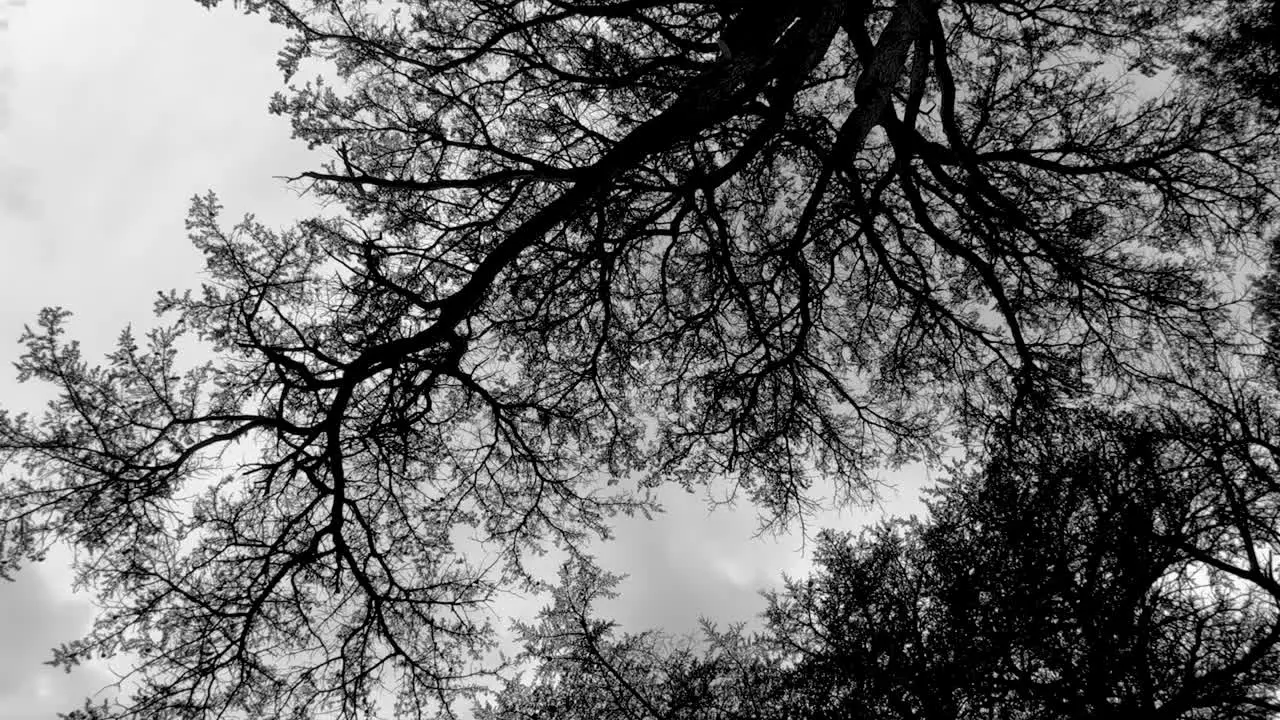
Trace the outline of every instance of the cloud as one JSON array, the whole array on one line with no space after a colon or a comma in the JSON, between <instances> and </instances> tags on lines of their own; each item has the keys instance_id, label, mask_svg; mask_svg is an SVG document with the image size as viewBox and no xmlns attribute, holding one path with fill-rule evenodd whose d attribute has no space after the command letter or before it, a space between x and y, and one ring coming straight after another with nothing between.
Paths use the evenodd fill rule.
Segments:
<instances>
[{"instance_id":1,"label":"cloud","mask_svg":"<svg viewBox=\"0 0 1280 720\"><path fill-rule=\"evenodd\" d=\"M756 536L758 523L754 508L746 504L709 510L702 494L691 494L669 487L661 496L666 511L649 522L640 517L617 522L615 542L598 548L603 568L628 574L617 599L600 609L619 623L625 631L634 632L654 628L678 634L697 631L698 619L705 616L721 624L746 620L751 626L766 604L757 592L780 584L780 574L794 559L801 547L800 535Z\"/></svg>"},{"instance_id":2,"label":"cloud","mask_svg":"<svg viewBox=\"0 0 1280 720\"><path fill-rule=\"evenodd\" d=\"M653 628L679 634L697 631L699 617L707 617L722 627L729 622L746 622L748 629L760 629L759 615L767 606L759 591L782 588L783 574L800 578L808 573L812 559L812 537L823 528L858 530L890 516L902 517L923 511L918 492L931 481L922 465L883 475L880 502L863 507L824 511L806 521L803 531L797 524L781 534L759 534L758 512L749 502L709 510L704 493L687 493L673 487L664 488L661 501L666 511L649 522L640 517L617 520L615 541L595 547L603 568L628 574L618 597L600 608L603 615L617 621L629 633Z\"/></svg>"},{"instance_id":3,"label":"cloud","mask_svg":"<svg viewBox=\"0 0 1280 720\"><path fill-rule=\"evenodd\" d=\"M82 700L113 681L103 668L94 665L81 666L70 673L42 664L52 657L52 648L83 635L88 629L92 619L92 608L84 596L75 596L56 586L69 574L58 569L59 559L42 564L29 566L20 571L12 583L5 583L0 595L0 677L0 708L4 708L6 720L47 720L56 712L65 712L80 706Z\"/></svg>"},{"instance_id":4,"label":"cloud","mask_svg":"<svg viewBox=\"0 0 1280 720\"><path fill-rule=\"evenodd\" d=\"M40 214L39 206L31 192L32 174L28 169L14 166L0 165L0 215L7 215L18 219L29 220L37 219Z\"/></svg>"}]
</instances>

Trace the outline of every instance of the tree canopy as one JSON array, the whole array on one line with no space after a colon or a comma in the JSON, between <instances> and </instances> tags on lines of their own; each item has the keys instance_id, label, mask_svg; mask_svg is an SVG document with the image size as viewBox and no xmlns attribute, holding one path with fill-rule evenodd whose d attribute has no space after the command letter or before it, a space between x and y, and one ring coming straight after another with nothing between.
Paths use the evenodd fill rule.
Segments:
<instances>
[{"instance_id":1,"label":"tree canopy","mask_svg":"<svg viewBox=\"0 0 1280 720\"><path fill-rule=\"evenodd\" d=\"M511 681L478 714L485 720L521 718L865 718L939 720L982 718L1274 718L1280 709L1280 586L1273 560L1277 549L1275 417L1261 419L1242 407L1191 427L1180 417L1122 416L1089 408L1036 417L1036 434L1005 428L975 468L956 467L932 495L929 518L896 521L859 533L825 531L818 537L815 572L770 595L764 630L752 636L709 628L702 648L654 633L621 635L591 612L591 603L606 594L613 579L590 565L572 569L536 626L523 628L526 657L536 660L537 673Z\"/></svg>"},{"instance_id":2,"label":"tree canopy","mask_svg":"<svg viewBox=\"0 0 1280 720\"><path fill-rule=\"evenodd\" d=\"M613 702L639 717L701 713L727 683L744 704L779 674L798 698L856 676L832 702L898 702L857 711L930 717L994 705L1030 686L1016 712L1103 713L1125 708L1257 708L1274 681L1274 619L1236 606L1258 593L1275 602L1268 555L1251 550L1270 533L1270 464L1227 440L1195 456L1229 466L1175 472L1182 446L1149 448L1155 467L1133 469L1128 449L1081 460L1079 443L1026 470L997 442L1053 444L1074 430L1035 418L1083 405L1175 409L1192 398L1223 410L1222 420L1185 419L1201 438L1231 424L1237 395L1270 412L1266 391L1238 390L1256 344L1237 310L1231 274L1264 256L1274 212L1279 132L1258 96L1186 59L1198 41L1235 52L1216 22L1227 3L946 0L752 2L627 0L243 0L235 4L291 31L279 63L287 77L322 66L331 76L288 86L270 106L331 160L292 179L337 209L281 229L224 220L215 194L194 198L187 224L210 278L200 288L161 293L159 326L93 363L66 334L67 310L48 308L24 336L19 379L50 382L58 395L42 416L0 414L0 442L11 474L0 488L0 570L10 573L55 541L72 542L102 608L90 635L57 651L59 665L124 652L136 658L135 694L110 712L138 718L373 716L389 696L399 716L426 716L488 680L494 636L484 614L499 588L543 588L524 560L551 545L574 555L546 623L571 623L577 656L631 663L606 677L570 675L531 693L573 686L583 718ZM614 646L586 603L609 585L584 552L617 513L652 512L657 486L714 487L750 498L767 523L786 523L813 508L816 479L836 481L842 501L869 497L877 468L912 460L937 462L958 443L989 460L975 490L949 490L930 521L855 541L828 536L816 590L793 588L771 615L783 635L825 654L824 624L895 652L798 661L720 632L713 657L645 635ZM990 513L1048 513L1034 542L1001 563L1018 542ZM1186 594L1200 573L1233 578L1216 606ZM660 711L626 677L683 681ZM997 627L1018 614L983 595L1034 604L1018 638ZM907 688L962 668L946 698ZM1197 526L1199 502L1236 524ZM822 616L811 638L789 623L802 612ZM195 341L215 358L195 365L179 355ZM1216 694L1214 667L1242 683Z\"/></svg>"},{"instance_id":3,"label":"tree canopy","mask_svg":"<svg viewBox=\"0 0 1280 720\"><path fill-rule=\"evenodd\" d=\"M1205 23L1190 35L1192 42L1183 61L1202 75L1216 81L1229 83L1273 112L1280 108L1280 3L1274 0L1248 0L1222 5L1219 13L1209 16Z\"/></svg>"}]
</instances>

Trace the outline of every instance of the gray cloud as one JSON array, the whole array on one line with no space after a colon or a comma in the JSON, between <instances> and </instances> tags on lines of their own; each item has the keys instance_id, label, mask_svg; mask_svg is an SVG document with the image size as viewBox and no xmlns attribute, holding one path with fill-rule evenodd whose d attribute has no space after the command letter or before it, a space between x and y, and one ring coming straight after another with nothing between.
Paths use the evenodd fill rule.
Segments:
<instances>
[{"instance_id":1,"label":"gray cloud","mask_svg":"<svg viewBox=\"0 0 1280 720\"><path fill-rule=\"evenodd\" d=\"M12 166L0 165L0 213L26 220L38 218L41 210L31 191L31 185L34 179L33 175L28 169Z\"/></svg>"},{"instance_id":2,"label":"gray cloud","mask_svg":"<svg viewBox=\"0 0 1280 720\"><path fill-rule=\"evenodd\" d=\"M615 541L600 547L598 552L603 568L629 574L619 597L601 609L615 620L628 632L657 628L676 633L694 632L702 615L720 624L745 620L749 628L758 627L758 615L766 606L760 590L781 587L783 572L795 577L807 571L811 560L804 537L825 527L858 529L889 515L904 516L921 510L917 494L928 478L920 467L889 475L880 503L861 509L823 512L807 521L804 531L797 525L780 535L757 535L759 524L755 508L745 502L733 507L709 508L704 495L668 487L660 497L666 511L651 522L639 517L617 522Z\"/></svg>"},{"instance_id":3,"label":"gray cloud","mask_svg":"<svg viewBox=\"0 0 1280 720\"><path fill-rule=\"evenodd\" d=\"M0 668L0 708L5 708L5 720L48 720L56 712L70 710L80 705L83 699L111 682L111 677L99 666L82 666L69 673L42 663L51 658L53 647L81 636L87 631L92 618L92 609L85 598L71 595L55 584L54 576L58 575L51 563L25 567L12 582L0 587Z\"/></svg>"}]
</instances>

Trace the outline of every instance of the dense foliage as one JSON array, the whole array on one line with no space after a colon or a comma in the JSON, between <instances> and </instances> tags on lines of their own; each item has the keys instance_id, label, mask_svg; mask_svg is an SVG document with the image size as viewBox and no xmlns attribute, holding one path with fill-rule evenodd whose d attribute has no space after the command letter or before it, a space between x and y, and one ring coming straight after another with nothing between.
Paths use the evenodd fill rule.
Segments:
<instances>
[{"instance_id":1,"label":"dense foliage","mask_svg":"<svg viewBox=\"0 0 1280 720\"><path fill-rule=\"evenodd\" d=\"M1208 15L1204 24L1194 30L1190 35L1191 42L1182 60L1184 64L1211 81L1228 83L1272 112L1280 111L1280 3L1275 0L1243 0L1222 5L1217 13Z\"/></svg>"},{"instance_id":2,"label":"dense foliage","mask_svg":"<svg viewBox=\"0 0 1280 720\"><path fill-rule=\"evenodd\" d=\"M93 364L66 335L67 311L48 309L25 337L19 377L51 383L58 397L42 416L0 415L0 443L11 475L0 487L0 570L10 572L57 540L71 541L103 608L90 635L57 651L58 664L128 652L138 668L120 716L174 718L429 715L491 678L489 609L498 589L542 588L523 560L550 543L574 555L548 616L526 630L547 684L523 690L564 716L773 712L951 714L1104 714L1114 709L1260 708L1272 686L1271 459L1241 449L1271 447L1228 434L1271 423L1269 395L1253 387L1255 343L1232 303L1230 277L1265 253L1261 239L1274 215L1279 131L1229 58L1268 47L1255 37L1230 40L1252 17L1226 3L946 0L752 2L627 0L243 0L236 4L292 31L279 63L289 77L320 63L337 77L290 86L271 106L333 160L296 178L336 210L277 231L247 219L228 226L214 194L194 199L187 224L210 277L200 289L161 294L161 326ZM610 577L582 555L617 513L649 512L659 484L726 487L754 500L766 522L786 523L812 507L815 478L835 480L842 500L866 497L878 466L941 458L951 439L964 443L983 470L959 475L930 520L855 542L830 535L815 591L794 587L770 617L805 659L731 633L714 633L712 656L650 634L615 641L587 611ZM1177 418L1192 399L1222 416L1185 418L1176 442L1121 434L1090 456L1053 415L1088 405ZM832 638L787 624L811 610L877 649L825 649ZM198 340L216 359L192 368L176 351ZM1224 76L1187 57L1208 42ZM537 636L538 626L577 640L567 649ZM1021 545L1004 521L1042 532ZM1209 601L1186 590L1208 572ZM1177 475L1183 452L1205 467ZM1131 446L1151 455L1134 470ZM1236 607L1263 593L1261 610Z\"/></svg>"},{"instance_id":3,"label":"dense foliage","mask_svg":"<svg viewBox=\"0 0 1280 720\"><path fill-rule=\"evenodd\" d=\"M710 630L701 646L651 633L615 637L610 626L590 613L590 603L606 591L611 578L588 565L561 586L537 627L525 629L526 657L537 660L538 673L513 680L479 713L486 720L525 718L864 718L942 720L987 718L1274 718L1280 707L1280 575L1272 560L1280 546L1276 419L1260 419L1244 399L1215 419L1189 424L1179 417L1116 416L1081 408L1035 419L1036 432L1004 433L977 468L956 468L932 495L929 518L896 521L858 534L828 531L819 536L815 574L771 595L764 629L756 635Z\"/></svg>"}]
</instances>

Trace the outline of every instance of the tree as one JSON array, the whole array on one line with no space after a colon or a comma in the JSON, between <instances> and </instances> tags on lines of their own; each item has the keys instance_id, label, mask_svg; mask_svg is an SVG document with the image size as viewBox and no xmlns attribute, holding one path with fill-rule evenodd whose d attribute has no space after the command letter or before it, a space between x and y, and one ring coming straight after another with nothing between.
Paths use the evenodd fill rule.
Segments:
<instances>
[{"instance_id":1,"label":"tree","mask_svg":"<svg viewBox=\"0 0 1280 720\"><path fill-rule=\"evenodd\" d=\"M743 636L740 624L722 633L704 619L702 648L692 637L675 638L654 630L617 636L614 623L597 618L592 604L612 595L621 577L601 570L589 557L576 557L565 563L552 593L552 604L544 608L535 623L517 622L516 629L523 648L520 658L530 680L518 673L486 702L477 704L475 715L481 720L531 719L662 718L673 720L764 716L771 706L759 687L771 685L779 666Z\"/></svg>"},{"instance_id":2,"label":"tree","mask_svg":"<svg viewBox=\"0 0 1280 720\"><path fill-rule=\"evenodd\" d=\"M1273 0L1249 0L1245 2L1220 3L1205 12L1206 23L1191 34L1191 46L1181 62L1211 80L1228 83L1273 112L1280 109L1280 38L1280 3Z\"/></svg>"},{"instance_id":3,"label":"tree","mask_svg":"<svg viewBox=\"0 0 1280 720\"><path fill-rule=\"evenodd\" d=\"M988 717L1091 718L1275 717L1280 673L1280 587L1272 560L1277 546L1275 418L1236 427L1187 426L1178 420L1065 413L992 455L979 473L958 473L938 495L930 519L861 539L827 536L821 571L809 585L794 584L771 608L771 635L800 650L795 673L815 696L845 699L830 717Z\"/></svg>"},{"instance_id":4,"label":"tree","mask_svg":"<svg viewBox=\"0 0 1280 720\"><path fill-rule=\"evenodd\" d=\"M332 162L295 178L343 210L277 232L248 219L227 229L213 194L194 200L188 225L212 278L198 292L165 292L156 307L166 322L140 342L128 331L103 365L92 365L65 336L67 312L50 308L26 335L19 377L51 382L59 396L43 417L0 416L0 443L15 474L0 491L4 531L0 567L9 572L57 539L73 542L104 609L90 636L59 651L58 664L125 651L137 658L136 694L118 712L131 717L366 715L386 692L407 717L447 704L490 672L481 658L493 642L483 614L497 587L539 587L522 560L550 543L577 550L618 512L651 511L653 486L722 484L748 495L769 518L784 523L812 505L806 488L819 473L840 481L845 500L868 492L876 464L938 455L942 433L981 431L986 420L1061 394L1150 393L1162 352L1213 355L1235 336L1217 289L1220 272L1273 214L1277 133L1230 89L1184 80L1145 100L1125 83L1177 49L1184 3L901 1L880 5L842 1L462 0L373 4L355 0L245 0L238 4L292 30L280 64L289 75L313 59L332 63L342 82L294 86L272 102L305 142L330 149ZM192 339L210 345L217 360L184 368L176 348ZM248 461L228 469L221 453L240 443L252 448Z\"/></svg>"},{"instance_id":5,"label":"tree","mask_svg":"<svg viewBox=\"0 0 1280 720\"><path fill-rule=\"evenodd\" d=\"M1109 413L1090 408L1040 415L1035 433L1006 433L996 449L955 469L934 493L928 519L895 520L861 534L826 531L819 536L815 573L771 594L764 630L755 636L709 632L707 647L691 662L688 647L653 658L664 639L649 635L608 641L607 624L558 593L537 627L524 629L526 656L541 660L534 678L513 678L481 716L488 720L532 717L863 718L937 720L989 718L1274 718L1280 708L1280 575L1273 564L1278 545L1276 420L1254 416L1247 424L1225 423L1225 414L1189 422L1185 417ZM697 677L703 690L695 711L682 713L672 700ZM591 713L565 713L566 704L595 696ZM644 698L645 708L628 711L630 696Z\"/></svg>"}]
</instances>

